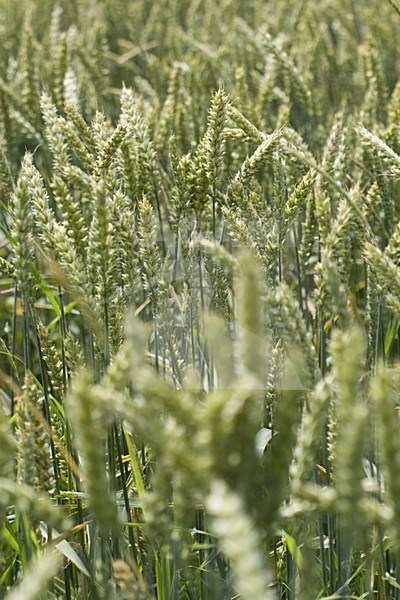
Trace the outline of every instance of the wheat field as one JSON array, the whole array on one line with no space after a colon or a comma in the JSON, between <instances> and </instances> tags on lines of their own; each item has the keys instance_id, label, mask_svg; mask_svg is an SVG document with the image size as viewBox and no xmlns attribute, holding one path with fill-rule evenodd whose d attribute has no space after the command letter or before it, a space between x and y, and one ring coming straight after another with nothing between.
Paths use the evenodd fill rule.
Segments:
<instances>
[{"instance_id":1,"label":"wheat field","mask_svg":"<svg viewBox=\"0 0 400 600\"><path fill-rule=\"evenodd\" d=\"M0 0L0 597L9 600L267 600L400 599L400 57L398 0L99 0Z\"/></svg>"}]
</instances>

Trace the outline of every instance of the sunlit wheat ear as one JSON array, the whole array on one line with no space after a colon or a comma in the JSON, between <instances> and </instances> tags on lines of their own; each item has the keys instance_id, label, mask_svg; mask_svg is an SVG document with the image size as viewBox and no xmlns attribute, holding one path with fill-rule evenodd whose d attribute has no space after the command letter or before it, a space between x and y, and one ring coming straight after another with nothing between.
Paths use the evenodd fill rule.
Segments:
<instances>
[{"instance_id":1,"label":"sunlit wheat ear","mask_svg":"<svg viewBox=\"0 0 400 600\"><path fill-rule=\"evenodd\" d=\"M223 206L222 211L226 225L228 234L239 248L251 250L251 252L259 262L263 263L263 257L256 243L250 226L238 211L237 211L235 206ZM231 186L232 197L239 198L245 197L241 193L240 187L233 184Z\"/></svg>"},{"instance_id":2,"label":"sunlit wheat ear","mask_svg":"<svg viewBox=\"0 0 400 600\"><path fill-rule=\"evenodd\" d=\"M315 270L315 282L316 286L315 297L315 302L319 317L326 320L326 327L329 327L328 317L334 314L334 320L340 319L342 324L346 324L349 317L348 303L346 289L339 275L337 267L334 260L330 258L324 257L324 260L317 264Z\"/></svg>"},{"instance_id":3,"label":"sunlit wheat ear","mask_svg":"<svg viewBox=\"0 0 400 600\"><path fill-rule=\"evenodd\" d=\"M283 343L285 349L288 354L293 354L295 362L299 356L302 365L300 372L300 377L302 389L311 389L319 377L318 363L314 341L304 322L298 302L287 285L282 283L272 292L268 290L265 297L265 310L269 320L273 325L273 329L277 332Z\"/></svg>"},{"instance_id":4,"label":"sunlit wheat ear","mask_svg":"<svg viewBox=\"0 0 400 600\"><path fill-rule=\"evenodd\" d=\"M400 150L399 139L399 120L398 118L400 114L400 82L397 83L393 91L392 95L388 104L388 127L385 133L385 139L390 147L392 147L398 154Z\"/></svg>"},{"instance_id":5,"label":"sunlit wheat ear","mask_svg":"<svg viewBox=\"0 0 400 600\"><path fill-rule=\"evenodd\" d=\"M352 270L353 265L351 258L354 253L357 242L357 238L360 238L360 226L355 220L345 201L341 201L339 205L337 217L332 227L332 232L327 238L325 247L323 251L324 257L336 263L338 272L343 283L346 287L350 288L351 284ZM358 202L360 197L358 190L353 190L352 195L355 201Z\"/></svg>"},{"instance_id":6,"label":"sunlit wheat ear","mask_svg":"<svg viewBox=\"0 0 400 600\"><path fill-rule=\"evenodd\" d=\"M103 322L106 358L108 362L110 325L109 307L115 296L118 285L118 263L115 249L116 245L112 235L112 216L108 191L104 180L99 180L94 189L94 202L92 220L88 234L87 259L87 273L89 289L95 300L101 321Z\"/></svg>"},{"instance_id":7,"label":"sunlit wheat ear","mask_svg":"<svg viewBox=\"0 0 400 600\"><path fill-rule=\"evenodd\" d=\"M316 207L321 237L323 239L327 236L331 228L330 224L333 214L333 209L330 190L326 180L318 173L316 180ZM333 168L337 156L340 150L340 146L342 137L343 125L343 115L337 115L325 147L321 165L321 169L325 172L330 172Z\"/></svg>"},{"instance_id":8,"label":"sunlit wheat ear","mask_svg":"<svg viewBox=\"0 0 400 600\"><path fill-rule=\"evenodd\" d=\"M385 250L387 255L396 265L400 265L400 221L394 228L388 244Z\"/></svg>"},{"instance_id":9,"label":"sunlit wheat ear","mask_svg":"<svg viewBox=\"0 0 400 600\"><path fill-rule=\"evenodd\" d=\"M60 122L56 107L53 103L49 95L44 93L41 97L41 108L46 127L45 131L47 142L48 143L53 156L53 163L55 170L60 169L69 162L69 156L64 134Z\"/></svg>"},{"instance_id":10,"label":"sunlit wheat ear","mask_svg":"<svg viewBox=\"0 0 400 600\"><path fill-rule=\"evenodd\" d=\"M1 185L0 194L0 198L7 204L12 191L14 186L13 178L11 170L11 166L9 161L3 149L0 147L0 179Z\"/></svg>"},{"instance_id":11,"label":"sunlit wheat ear","mask_svg":"<svg viewBox=\"0 0 400 600\"><path fill-rule=\"evenodd\" d=\"M361 142L367 151L377 155L378 158L382 161L386 168L390 170L392 176L399 177L400 175L400 156L381 139L378 134L373 133L361 125L357 125L355 129L357 134L359 137Z\"/></svg>"},{"instance_id":12,"label":"sunlit wheat ear","mask_svg":"<svg viewBox=\"0 0 400 600\"><path fill-rule=\"evenodd\" d=\"M28 194L31 202L34 221L40 239L47 254L47 258L53 261L55 271L61 268L71 285L84 292L86 287L85 268L82 257L78 252L65 225L57 221L54 213L50 206L50 201L48 193L38 171L34 166L31 155L26 153L22 167L22 172L26 178ZM91 298L87 297L86 302L91 302ZM26 239L29 240L29 234Z\"/></svg>"},{"instance_id":13,"label":"sunlit wheat ear","mask_svg":"<svg viewBox=\"0 0 400 600\"><path fill-rule=\"evenodd\" d=\"M310 275L314 272L316 263L318 262L319 256L319 235L315 196L314 193L310 193L306 200L305 220L303 226L303 234L299 251L301 261L305 276Z\"/></svg>"},{"instance_id":14,"label":"sunlit wheat ear","mask_svg":"<svg viewBox=\"0 0 400 600\"><path fill-rule=\"evenodd\" d=\"M140 199L144 193L150 200L154 200L157 204L160 185L160 178L157 160L157 155L146 124L139 110L137 100L132 90L124 87L121 94L121 124L126 128L127 136L126 144L129 139L129 146L131 154L137 160L138 176L138 194Z\"/></svg>"},{"instance_id":15,"label":"sunlit wheat ear","mask_svg":"<svg viewBox=\"0 0 400 600\"><path fill-rule=\"evenodd\" d=\"M94 141L92 139L93 147L92 153L86 145L86 139L82 137L81 129L75 126L75 122L67 119L64 117L58 117L58 124L60 132L59 135L64 136L66 144L68 148L68 155L74 154L85 172L92 173L95 171L95 154L97 151ZM66 165L56 163L56 167Z\"/></svg>"},{"instance_id":16,"label":"sunlit wheat ear","mask_svg":"<svg viewBox=\"0 0 400 600\"><path fill-rule=\"evenodd\" d=\"M304 413L297 438L297 442L294 454L294 459L290 469L291 485L294 492L301 491L301 485L314 479L313 466L317 450L322 439L323 428L326 422L329 402L331 381L326 379L320 381L317 385L313 393L309 395L308 402L309 406L304 409Z\"/></svg>"},{"instance_id":17,"label":"sunlit wheat ear","mask_svg":"<svg viewBox=\"0 0 400 600\"><path fill-rule=\"evenodd\" d=\"M27 376L25 380L25 389L23 394L17 398L16 405L16 412L18 416L17 428L18 434L18 463L20 480L32 488L35 486L36 470L35 452L36 450L36 426L35 419L30 406L30 402L37 406L39 397L38 390L32 381L32 379Z\"/></svg>"},{"instance_id":18,"label":"sunlit wheat ear","mask_svg":"<svg viewBox=\"0 0 400 600\"><path fill-rule=\"evenodd\" d=\"M27 298L34 297L36 288L32 274L29 267L34 259L35 254L32 231L33 225L33 218L30 206L28 191L28 183L23 173L20 173L15 189L11 197L11 215L10 232L14 243L12 249L14 270L20 292Z\"/></svg>"},{"instance_id":19,"label":"sunlit wheat ear","mask_svg":"<svg viewBox=\"0 0 400 600\"><path fill-rule=\"evenodd\" d=\"M228 98L223 90L219 89L214 95L208 117L208 128L205 136L204 143L206 148L207 158L207 165L206 169L212 186L216 186L221 175L220 171L225 151L225 139L226 135L224 131L227 117Z\"/></svg>"},{"instance_id":20,"label":"sunlit wheat ear","mask_svg":"<svg viewBox=\"0 0 400 600\"><path fill-rule=\"evenodd\" d=\"M343 198L338 205L336 217L330 225L330 231L320 243L321 249L321 261L315 266L316 274L315 281L317 285L316 298L317 307L321 315L334 311L342 319L343 324L349 315L347 295L351 289L351 282L353 263L352 257L359 233L360 228L348 203ZM355 187L350 193L354 201L359 204L360 198L360 191Z\"/></svg>"},{"instance_id":21,"label":"sunlit wheat ear","mask_svg":"<svg viewBox=\"0 0 400 600\"><path fill-rule=\"evenodd\" d=\"M155 308L157 307L158 299L158 293L159 277L162 266L162 260L158 250L158 232L153 209L147 197L143 196L139 205L139 233L140 237L139 254L143 267L143 272L144 286L152 301Z\"/></svg>"},{"instance_id":22,"label":"sunlit wheat ear","mask_svg":"<svg viewBox=\"0 0 400 600\"><path fill-rule=\"evenodd\" d=\"M307 205L307 201L309 196L312 192L316 177L316 172L311 168L296 186L289 196L284 208L283 217L284 225L286 229L290 226L301 210L301 209Z\"/></svg>"},{"instance_id":23,"label":"sunlit wheat ear","mask_svg":"<svg viewBox=\"0 0 400 600\"><path fill-rule=\"evenodd\" d=\"M285 367L285 354L282 343L280 339L269 352L266 362L265 387L264 404L264 426L269 428L273 427L277 404L281 395L282 385L282 379Z\"/></svg>"},{"instance_id":24,"label":"sunlit wheat ear","mask_svg":"<svg viewBox=\"0 0 400 600\"><path fill-rule=\"evenodd\" d=\"M232 124L236 126L235 128L228 127L227 132L228 137L236 139L246 139L254 143L261 143L264 139L265 135L234 106L228 103L227 110L227 114Z\"/></svg>"},{"instance_id":25,"label":"sunlit wheat ear","mask_svg":"<svg viewBox=\"0 0 400 600\"><path fill-rule=\"evenodd\" d=\"M385 295L385 304L396 312L400 309L400 303L398 299L398 295L400 291L400 271L397 265L387 254L377 247L369 242L366 242L364 247L365 257L376 277L379 287L380 296L383 292Z\"/></svg>"},{"instance_id":26,"label":"sunlit wheat ear","mask_svg":"<svg viewBox=\"0 0 400 600\"><path fill-rule=\"evenodd\" d=\"M214 95L208 117L208 127L206 132L197 149L197 159L199 163L199 167L203 174L204 180L205 191L209 204L208 210L211 212L211 227L214 239L216 235L216 211L219 204L217 194L223 174L222 171L226 137L225 126L227 118L226 110L228 102L228 98L221 89ZM198 186L198 193L201 197L201 186ZM200 210L204 211L205 207Z\"/></svg>"},{"instance_id":27,"label":"sunlit wheat ear","mask_svg":"<svg viewBox=\"0 0 400 600\"><path fill-rule=\"evenodd\" d=\"M231 321L233 316L232 303L230 297L230 293L232 288L233 272L236 262L234 257L224 250L222 246L218 244L213 244L206 240L200 241L201 246L204 250L204 259L207 281L209 285L211 298L210 305L210 310L224 317L227 322Z\"/></svg>"},{"instance_id":28,"label":"sunlit wheat ear","mask_svg":"<svg viewBox=\"0 0 400 600\"><path fill-rule=\"evenodd\" d=\"M50 382L51 383L53 392L62 397L64 390L64 378L62 358L50 337L49 331L45 325L39 320L37 324L37 329L44 361L45 361L46 366Z\"/></svg>"},{"instance_id":29,"label":"sunlit wheat ear","mask_svg":"<svg viewBox=\"0 0 400 600\"><path fill-rule=\"evenodd\" d=\"M49 253L51 258L59 259L59 250L56 237L62 236L68 237L64 226L58 223L54 213L50 206L50 199L41 177L33 162L33 158L31 154L27 153L24 157L21 170L26 179L35 225L45 250ZM54 231L57 229L57 236Z\"/></svg>"},{"instance_id":30,"label":"sunlit wheat ear","mask_svg":"<svg viewBox=\"0 0 400 600\"><path fill-rule=\"evenodd\" d=\"M182 150L187 146L188 140L188 134L190 130L189 109L189 93L185 84L187 79L188 67L185 63L180 62L176 62L171 70L169 78L167 95L159 116L159 120L155 132L155 141L158 152L162 155L166 148L168 139L172 132L175 137L178 145Z\"/></svg>"},{"instance_id":31,"label":"sunlit wheat ear","mask_svg":"<svg viewBox=\"0 0 400 600\"><path fill-rule=\"evenodd\" d=\"M30 374L26 374L23 394L16 399L16 411L18 415L17 425L18 463L21 481L41 492L53 493L54 489L54 474L48 434L43 426L43 396L37 385Z\"/></svg>"},{"instance_id":32,"label":"sunlit wheat ear","mask_svg":"<svg viewBox=\"0 0 400 600\"><path fill-rule=\"evenodd\" d=\"M268 600L274 598L273 593L268 589L269 583L266 565L266 558L261 549L262 545L251 517L246 511L238 494L232 492L223 480L213 480L211 487L211 491L205 503L210 515L212 529L218 537L223 551L232 562L235 585L243 600Z\"/></svg>"},{"instance_id":33,"label":"sunlit wheat ear","mask_svg":"<svg viewBox=\"0 0 400 600\"><path fill-rule=\"evenodd\" d=\"M243 163L241 168L236 175L234 181L237 184L245 186L249 183L252 177L271 154L271 153L276 147L283 133L279 130L265 137L265 138L250 157L247 157ZM229 187L227 192L228 196L230 192Z\"/></svg>"}]
</instances>

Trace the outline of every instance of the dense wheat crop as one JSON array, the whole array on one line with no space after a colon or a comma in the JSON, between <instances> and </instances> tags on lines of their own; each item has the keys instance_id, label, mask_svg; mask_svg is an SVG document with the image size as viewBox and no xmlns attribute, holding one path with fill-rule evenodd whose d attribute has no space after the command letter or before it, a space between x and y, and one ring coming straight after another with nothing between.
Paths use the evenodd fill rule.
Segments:
<instances>
[{"instance_id":1,"label":"dense wheat crop","mask_svg":"<svg viewBox=\"0 0 400 600\"><path fill-rule=\"evenodd\" d=\"M69 0L0 0L0 597L9 600L59 599L68 600L233 600L400 599L400 81L399 8L396 0Z\"/></svg>"}]
</instances>

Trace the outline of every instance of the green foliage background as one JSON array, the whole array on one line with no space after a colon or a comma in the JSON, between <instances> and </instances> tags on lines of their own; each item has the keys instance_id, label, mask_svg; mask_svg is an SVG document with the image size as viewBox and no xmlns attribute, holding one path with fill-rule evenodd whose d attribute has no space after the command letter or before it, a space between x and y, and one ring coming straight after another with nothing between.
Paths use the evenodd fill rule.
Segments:
<instances>
[{"instance_id":1,"label":"green foliage background","mask_svg":"<svg viewBox=\"0 0 400 600\"><path fill-rule=\"evenodd\" d=\"M399 434L400 158L399 9L395 0L212 1L208 0L69 0L64 2L0 1L0 596L9 600L42 598L89 599L234 599L400 598L400 438Z\"/></svg>"}]
</instances>

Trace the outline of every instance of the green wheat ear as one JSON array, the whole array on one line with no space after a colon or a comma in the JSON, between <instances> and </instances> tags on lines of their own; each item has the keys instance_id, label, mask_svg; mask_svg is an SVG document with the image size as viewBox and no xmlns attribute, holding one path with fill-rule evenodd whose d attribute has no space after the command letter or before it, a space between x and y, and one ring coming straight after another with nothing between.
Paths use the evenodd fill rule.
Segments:
<instances>
[{"instance_id":1,"label":"green wheat ear","mask_svg":"<svg viewBox=\"0 0 400 600\"><path fill-rule=\"evenodd\" d=\"M67 406L67 413L73 427L75 440L82 459L82 469L84 476L89 506L95 520L103 533L108 527L117 528L117 513L115 499L110 491L110 485L104 459L104 452L107 435L107 425L109 421L111 407L108 403L107 394L98 394L99 390L91 385L90 378L86 372L75 378L74 386L66 398ZM91 436L86 435L90 429Z\"/></svg>"},{"instance_id":2,"label":"green wheat ear","mask_svg":"<svg viewBox=\"0 0 400 600\"><path fill-rule=\"evenodd\" d=\"M3 410L0 410L0 436L2 447L4 450L1 455L0 468L0 478L6 478L11 476L14 469L14 465L12 457L16 448L14 440L12 439L11 432L10 428Z\"/></svg>"},{"instance_id":3,"label":"green wheat ear","mask_svg":"<svg viewBox=\"0 0 400 600\"><path fill-rule=\"evenodd\" d=\"M274 597L273 593L269 589L269 580L258 534L255 526L242 503L240 496L230 490L224 481L215 479L212 483L210 494L207 499L206 505L210 514L212 527L219 538L222 549L231 560L234 571L235 584L243 598L248 598L268 600ZM237 540L245 535L245 543L238 544Z\"/></svg>"},{"instance_id":4,"label":"green wheat ear","mask_svg":"<svg viewBox=\"0 0 400 600\"><path fill-rule=\"evenodd\" d=\"M32 231L33 227L33 216L30 210L30 205L28 191L28 182L23 172L21 172L18 179L15 189L11 197L10 218L11 218L10 231L13 241L12 249L14 270L20 292L27 298L34 298L36 289L33 277L30 268L34 260L35 254Z\"/></svg>"},{"instance_id":5,"label":"green wheat ear","mask_svg":"<svg viewBox=\"0 0 400 600\"><path fill-rule=\"evenodd\" d=\"M333 467L336 488L338 493L337 503L339 514L339 521L343 560L345 564L350 558L350 548L353 543L355 547L360 543L365 532L364 526L365 520L362 509L365 494L362 483L364 477L362 462L365 450L368 421L368 412L366 404L362 396L362 389L360 382L365 367L366 351L365 336L359 329L353 328L345 332L337 331L333 337L331 349L335 373L335 385L337 412L337 432L335 448L336 456ZM357 516L354 511L354 506L358 507Z\"/></svg>"}]
</instances>

